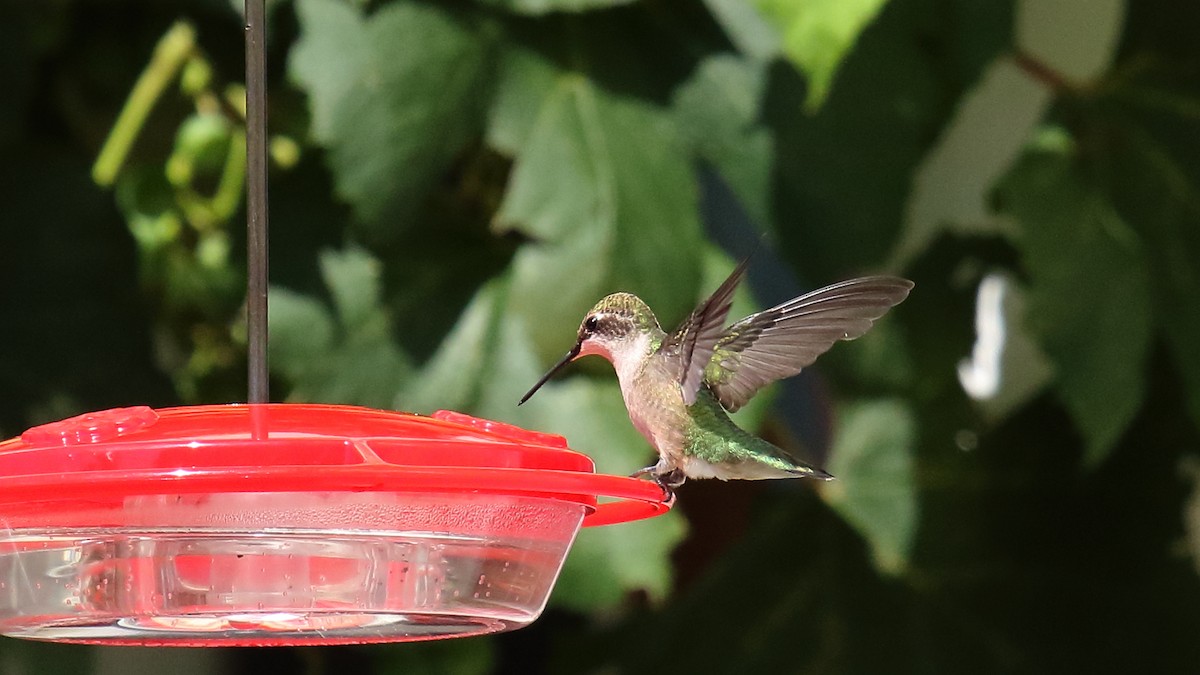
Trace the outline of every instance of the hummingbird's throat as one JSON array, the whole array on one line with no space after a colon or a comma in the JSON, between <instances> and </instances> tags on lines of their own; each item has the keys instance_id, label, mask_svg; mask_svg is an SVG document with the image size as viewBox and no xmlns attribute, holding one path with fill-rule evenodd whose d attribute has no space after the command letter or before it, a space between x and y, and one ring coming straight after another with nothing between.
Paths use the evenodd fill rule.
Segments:
<instances>
[{"instance_id":1,"label":"hummingbird's throat","mask_svg":"<svg viewBox=\"0 0 1200 675\"><path fill-rule=\"evenodd\" d=\"M597 340L593 340L589 339L582 342L576 347L576 358L591 355L599 355L611 361L613 360L612 352L607 345Z\"/></svg>"}]
</instances>

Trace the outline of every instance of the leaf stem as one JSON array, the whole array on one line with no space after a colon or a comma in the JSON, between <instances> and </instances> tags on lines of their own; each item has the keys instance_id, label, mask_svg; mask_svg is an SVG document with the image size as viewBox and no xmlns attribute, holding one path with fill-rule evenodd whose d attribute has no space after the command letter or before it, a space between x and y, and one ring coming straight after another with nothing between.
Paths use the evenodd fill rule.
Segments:
<instances>
[{"instance_id":1,"label":"leaf stem","mask_svg":"<svg viewBox=\"0 0 1200 675\"><path fill-rule=\"evenodd\" d=\"M241 202L243 188L246 176L247 161L246 152L246 134L241 128L235 128L231 136L227 158L217 189L211 200L211 205L215 216L222 221L227 220L233 216Z\"/></svg>"},{"instance_id":2,"label":"leaf stem","mask_svg":"<svg viewBox=\"0 0 1200 675\"><path fill-rule=\"evenodd\" d=\"M1078 88L1070 82L1059 72L1032 55L1019 49L1012 53L1013 60L1020 69L1035 80L1039 82L1056 94L1076 92Z\"/></svg>"},{"instance_id":3,"label":"leaf stem","mask_svg":"<svg viewBox=\"0 0 1200 675\"><path fill-rule=\"evenodd\" d=\"M139 77L96 160L92 172L93 180L98 184L106 187L112 185L143 125L158 99L180 71L195 47L195 31L188 23L181 21L175 23L159 41L148 65Z\"/></svg>"}]
</instances>

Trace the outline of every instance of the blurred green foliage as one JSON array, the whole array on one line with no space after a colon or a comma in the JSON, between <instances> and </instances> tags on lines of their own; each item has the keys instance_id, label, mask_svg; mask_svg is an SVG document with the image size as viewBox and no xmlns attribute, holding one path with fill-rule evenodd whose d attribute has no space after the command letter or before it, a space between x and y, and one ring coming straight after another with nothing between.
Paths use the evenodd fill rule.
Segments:
<instances>
[{"instance_id":1,"label":"blurred green foliage","mask_svg":"<svg viewBox=\"0 0 1200 675\"><path fill-rule=\"evenodd\" d=\"M766 232L737 312L866 270L904 274L918 282L914 294L862 340L837 347L809 373L763 396L740 421L830 468L840 479L830 485L690 482L667 517L582 532L543 620L512 635L428 645L225 654L227 672L250 672L265 663L313 672L806 672L919 673L1193 672L1200 661L1200 497L1195 458L1200 432L1200 4L1163 1L709 0L676 3L657 0L297 0L270 4L271 246L271 368L275 398L416 410L455 409L563 434L605 472L628 473L650 461L650 450L628 422L611 369L584 362L518 410L517 397L570 345L581 315L600 296L619 289L641 294L668 325L678 322ZM96 2L0 4L0 220L0 305L7 324L0 345L0 432L7 436L38 423L105 406L231 401L244 397L243 242L244 119L241 16L228 0ZM106 664L86 650L0 642L0 672L102 672Z\"/></svg>"}]
</instances>

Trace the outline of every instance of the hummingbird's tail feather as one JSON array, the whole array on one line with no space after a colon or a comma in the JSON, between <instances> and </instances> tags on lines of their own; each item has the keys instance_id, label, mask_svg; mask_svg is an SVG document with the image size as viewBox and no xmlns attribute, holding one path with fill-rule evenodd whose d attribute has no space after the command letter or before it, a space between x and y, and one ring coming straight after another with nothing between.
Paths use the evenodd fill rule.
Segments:
<instances>
[{"instance_id":1,"label":"hummingbird's tail feather","mask_svg":"<svg viewBox=\"0 0 1200 675\"><path fill-rule=\"evenodd\" d=\"M746 479L750 480L796 478L804 477L826 480L833 479L832 475L795 458L777 446L747 432L734 424L708 388L702 387L696 404L687 409L693 423L685 435L682 464L687 475L695 478Z\"/></svg>"},{"instance_id":2,"label":"hummingbird's tail feather","mask_svg":"<svg viewBox=\"0 0 1200 675\"><path fill-rule=\"evenodd\" d=\"M752 436L752 441L748 444L752 449L746 458L759 464L764 468L770 467L774 475L769 474L762 476L766 478L810 478L824 481L833 480L834 476L826 471L799 460L777 446L762 439Z\"/></svg>"}]
</instances>

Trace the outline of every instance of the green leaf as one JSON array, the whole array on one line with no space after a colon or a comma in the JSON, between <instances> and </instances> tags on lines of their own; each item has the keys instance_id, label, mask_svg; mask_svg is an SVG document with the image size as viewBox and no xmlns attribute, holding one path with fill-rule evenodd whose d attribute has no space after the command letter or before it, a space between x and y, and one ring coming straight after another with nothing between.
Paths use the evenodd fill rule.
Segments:
<instances>
[{"instance_id":1,"label":"green leaf","mask_svg":"<svg viewBox=\"0 0 1200 675\"><path fill-rule=\"evenodd\" d=\"M1134 188L1142 207L1138 212L1149 226L1148 236L1156 240L1155 268L1159 273L1151 276L1156 287L1155 295L1158 320L1188 392L1188 408L1195 424L1200 427L1200 344L1200 313L1197 309L1197 300L1200 296L1200 228L1195 227L1200 218L1200 190L1195 183L1183 193L1178 192L1178 175L1164 175L1163 167L1131 162L1127 166L1127 188ZM1162 188L1173 183L1174 190ZM1140 175L1131 175L1140 170Z\"/></svg>"},{"instance_id":2,"label":"green leaf","mask_svg":"<svg viewBox=\"0 0 1200 675\"><path fill-rule=\"evenodd\" d=\"M854 340L851 347L832 349L821 357L817 367L843 381L843 388L851 383L865 391L890 391L901 390L913 384L918 378L918 369L914 359L908 334L898 325L898 319L894 317L880 320L863 336Z\"/></svg>"},{"instance_id":3,"label":"green leaf","mask_svg":"<svg viewBox=\"0 0 1200 675\"><path fill-rule=\"evenodd\" d=\"M743 0L704 0L704 4L730 40L740 52L752 58L763 61L770 60L781 51L781 37L776 29L756 8L754 4Z\"/></svg>"},{"instance_id":4,"label":"green leaf","mask_svg":"<svg viewBox=\"0 0 1200 675\"><path fill-rule=\"evenodd\" d=\"M341 121L342 110L359 85L353 74L365 72L370 66L370 55L365 46L365 36L367 23L353 5L331 0L301 0L295 5L303 36L293 47L288 62L289 73L308 93L312 133L317 140L328 143L337 137Z\"/></svg>"},{"instance_id":5,"label":"green leaf","mask_svg":"<svg viewBox=\"0 0 1200 675\"><path fill-rule=\"evenodd\" d=\"M444 340L438 350L400 393L395 403L396 408L427 414L440 408L467 411L478 410L482 403L483 392L490 385L494 386L491 376L497 358L512 363L528 358L527 370L536 371L537 365L520 346L508 354L502 353L499 343L503 316L505 283L501 280L484 285L463 312L458 322ZM514 410L520 394L511 400Z\"/></svg>"},{"instance_id":6,"label":"green leaf","mask_svg":"<svg viewBox=\"0 0 1200 675\"><path fill-rule=\"evenodd\" d=\"M774 149L771 131L761 122L761 109L766 87L766 69L763 63L744 59L728 54L717 54L702 61L692 77L674 93L673 108L681 135L699 157L712 164L728 183L755 221L761 224L769 223L771 177Z\"/></svg>"},{"instance_id":7,"label":"green leaf","mask_svg":"<svg viewBox=\"0 0 1200 675\"><path fill-rule=\"evenodd\" d=\"M518 408L516 402L541 374L541 366L530 347L529 332L521 318L507 309L512 291L506 278L485 286L464 312L463 317L428 364L397 399L397 407L422 412L449 408L565 436L573 449L592 455L598 472L626 475L650 463L653 451L630 423L614 376L597 382L583 377L546 384L530 402ZM552 602L558 605L583 610L615 606L632 590L642 590L659 599L671 586L670 552L684 536L683 518L675 512L646 521L582 531L564 568Z\"/></svg>"},{"instance_id":8,"label":"green leaf","mask_svg":"<svg viewBox=\"0 0 1200 675\"><path fill-rule=\"evenodd\" d=\"M1014 168L1000 189L1005 211L1015 218L1021 229L1018 243L1029 278L1029 324L1057 369L1057 388L1085 440L1085 462L1093 467L1105 459L1140 408L1145 391L1144 367L1151 335L1151 297L1148 265L1139 238L1104 195L1080 176L1073 162L1072 147L1052 138L1058 147L1034 151Z\"/></svg>"},{"instance_id":9,"label":"green leaf","mask_svg":"<svg viewBox=\"0 0 1200 675\"><path fill-rule=\"evenodd\" d=\"M754 0L766 18L774 24L782 35L784 52L808 75L811 85L808 102L811 107L817 107L824 100L842 60L853 47L860 33L877 15L888 0Z\"/></svg>"},{"instance_id":10,"label":"green leaf","mask_svg":"<svg viewBox=\"0 0 1200 675\"><path fill-rule=\"evenodd\" d=\"M539 122L539 112L544 104L546 92L552 90L563 73L555 62L537 50L520 48L510 48L502 51L498 73L499 80L493 102L488 114L486 139L490 146L510 156L516 155L527 142L530 135Z\"/></svg>"},{"instance_id":11,"label":"green leaf","mask_svg":"<svg viewBox=\"0 0 1200 675\"><path fill-rule=\"evenodd\" d=\"M295 401L353 404L382 408L388 408L412 371L408 359L391 338L389 314L380 305L377 261L361 250L351 249L342 252L326 251L321 256L322 276L334 299L337 321L326 307L314 299L280 288L272 288L269 307L270 367L288 379L292 386L288 399Z\"/></svg>"},{"instance_id":12,"label":"green leaf","mask_svg":"<svg viewBox=\"0 0 1200 675\"><path fill-rule=\"evenodd\" d=\"M134 168L122 172L115 186L116 200L123 213L130 231L146 258L146 262L159 262L154 257L158 252L177 243L183 230L182 218L175 208L172 189L162 172L148 168ZM158 284L165 281L162 277L165 271L161 264L153 266L146 263L143 275L147 282Z\"/></svg>"},{"instance_id":13,"label":"green leaf","mask_svg":"<svg viewBox=\"0 0 1200 675\"><path fill-rule=\"evenodd\" d=\"M580 12L629 4L636 0L476 0L479 4L496 7L516 13L530 15L541 15L553 12Z\"/></svg>"},{"instance_id":14,"label":"green leaf","mask_svg":"<svg viewBox=\"0 0 1200 675\"><path fill-rule=\"evenodd\" d=\"M808 90L793 68L773 67L763 115L774 132L776 141L772 212L781 252L817 286L883 263L901 224L900 215L911 190L911 173L940 129L946 97L950 97L916 45L927 18L914 3L889 3L840 68L837 83L815 115L803 114Z\"/></svg>"},{"instance_id":15,"label":"green leaf","mask_svg":"<svg viewBox=\"0 0 1200 675\"><path fill-rule=\"evenodd\" d=\"M914 415L908 405L896 400L877 400L847 405L840 410L837 433L832 447L829 470L837 479L822 486L821 496L858 530L869 543L877 568L892 575L904 571L909 561L919 516L912 454L916 435Z\"/></svg>"},{"instance_id":16,"label":"green leaf","mask_svg":"<svg viewBox=\"0 0 1200 675\"><path fill-rule=\"evenodd\" d=\"M293 381L301 380L323 359L334 343L335 323L326 306L314 298L279 287L271 287L268 310L269 316L269 363L271 368Z\"/></svg>"},{"instance_id":17,"label":"green leaf","mask_svg":"<svg viewBox=\"0 0 1200 675\"><path fill-rule=\"evenodd\" d=\"M492 124L508 131L496 134L510 141L521 141L505 197L496 218L499 227L516 230L541 242L519 250L514 265L512 309L532 326L547 326L532 335L539 356L546 362L564 349L585 311L605 294L621 290L637 293L668 322L681 319L692 306L699 277L698 252L701 240L693 169L678 140L669 114L645 100L615 95L576 72L562 70L552 79L543 76L548 63L538 68L527 66L524 71L541 70L534 126L522 132L522 125L505 118L521 110L510 107L506 115L493 115Z\"/></svg>"},{"instance_id":18,"label":"green leaf","mask_svg":"<svg viewBox=\"0 0 1200 675\"><path fill-rule=\"evenodd\" d=\"M1117 146L1106 168L1110 169L1108 190L1123 217L1138 225L1146 240L1151 265L1155 316L1188 394L1187 406L1194 424L1200 427L1200 348L1200 314L1197 310L1197 300L1200 296L1200 200L1200 164L1196 159L1200 144L1192 132L1200 115L1200 86L1179 96L1158 86L1147 87L1135 82L1121 95L1124 111L1133 115L1117 120L1127 125L1121 130L1126 142Z\"/></svg>"},{"instance_id":19,"label":"green leaf","mask_svg":"<svg viewBox=\"0 0 1200 675\"><path fill-rule=\"evenodd\" d=\"M330 0L301 0L297 5L302 37L293 48L288 68L293 79L309 93L314 137L329 150L329 162L339 194L348 201L376 237L384 237L390 229L410 224L429 190L480 130L491 77L489 43L482 29L465 17L434 6L404 0L387 5L366 19L350 5Z\"/></svg>"},{"instance_id":20,"label":"green leaf","mask_svg":"<svg viewBox=\"0 0 1200 675\"><path fill-rule=\"evenodd\" d=\"M885 265L903 225L902 215L912 198L913 174L954 112L953 104L999 54L1011 50L1012 6L1008 3L955 3L951 6L932 3L892 2L864 29L838 69L835 82L822 106L811 115L803 114L807 92L800 77L789 68L773 67L763 114L776 135L772 212L782 251L814 286ZM939 57L932 60L926 47L929 34L939 34Z\"/></svg>"},{"instance_id":21,"label":"green leaf","mask_svg":"<svg viewBox=\"0 0 1200 675\"><path fill-rule=\"evenodd\" d=\"M325 281L332 297L334 306L338 313L339 323L348 328L354 328L369 322L379 312L378 305L381 296L380 265L377 260L364 250L352 247L342 251L325 250L319 255L319 264L322 277Z\"/></svg>"}]
</instances>

